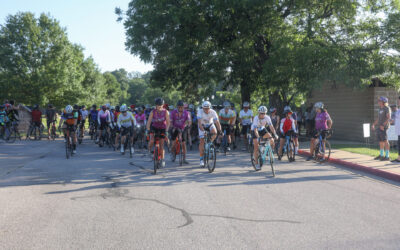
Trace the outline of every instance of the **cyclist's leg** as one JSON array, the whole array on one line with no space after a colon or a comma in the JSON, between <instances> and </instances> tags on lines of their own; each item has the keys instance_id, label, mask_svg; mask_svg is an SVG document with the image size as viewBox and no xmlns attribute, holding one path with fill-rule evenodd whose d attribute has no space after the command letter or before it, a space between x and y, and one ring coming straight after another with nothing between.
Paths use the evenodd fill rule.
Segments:
<instances>
[{"instance_id":1,"label":"cyclist's leg","mask_svg":"<svg viewBox=\"0 0 400 250\"><path fill-rule=\"evenodd\" d=\"M51 136L51 130L52 122L49 120L46 121L47 125L46 123L47 126L48 138L49 140Z\"/></svg>"},{"instance_id":2,"label":"cyclist's leg","mask_svg":"<svg viewBox=\"0 0 400 250\"><path fill-rule=\"evenodd\" d=\"M205 137L204 131L202 131L199 129L198 128L199 132L198 131L200 140L199 147L199 152L200 158L202 161L204 154L204 145L205 141L204 140L204 135Z\"/></svg>"},{"instance_id":3,"label":"cyclist's leg","mask_svg":"<svg viewBox=\"0 0 400 250\"><path fill-rule=\"evenodd\" d=\"M172 128L171 133L171 152L176 153L175 151L176 147L176 139L178 136L179 132L176 128Z\"/></svg>"},{"instance_id":4,"label":"cyclist's leg","mask_svg":"<svg viewBox=\"0 0 400 250\"><path fill-rule=\"evenodd\" d=\"M182 141L182 146L181 144L183 154L185 159L186 157L186 149L185 136L183 136L183 132L180 132L179 135L180 140ZM185 129L184 131L186 131Z\"/></svg>"},{"instance_id":5,"label":"cyclist's leg","mask_svg":"<svg viewBox=\"0 0 400 250\"><path fill-rule=\"evenodd\" d=\"M253 157L256 163L257 165L258 163L258 155L259 151L258 153L259 146L257 138L253 136L253 144L254 148L253 153Z\"/></svg>"},{"instance_id":6,"label":"cyclist's leg","mask_svg":"<svg viewBox=\"0 0 400 250\"><path fill-rule=\"evenodd\" d=\"M278 156L282 156L283 147L284 147L286 140L285 138L281 136L280 141L279 149L278 154Z\"/></svg>"}]
</instances>

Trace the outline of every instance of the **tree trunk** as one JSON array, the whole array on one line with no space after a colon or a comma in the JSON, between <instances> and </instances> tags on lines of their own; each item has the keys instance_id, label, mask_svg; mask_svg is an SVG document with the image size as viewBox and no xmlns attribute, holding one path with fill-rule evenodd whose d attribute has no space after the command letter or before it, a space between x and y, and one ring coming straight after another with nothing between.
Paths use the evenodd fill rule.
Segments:
<instances>
[{"instance_id":1,"label":"tree trunk","mask_svg":"<svg viewBox=\"0 0 400 250\"><path fill-rule=\"evenodd\" d=\"M246 84L246 83L243 79L240 84L241 90L241 98L242 104L247 101L248 102L250 102L251 95L251 91L252 92L249 84Z\"/></svg>"},{"instance_id":2,"label":"tree trunk","mask_svg":"<svg viewBox=\"0 0 400 250\"><path fill-rule=\"evenodd\" d=\"M274 91L270 96L269 101L270 107L273 107L277 109L277 113L282 115L285 104L284 101L281 96L279 91Z\"/></svg>"}]
</instances>

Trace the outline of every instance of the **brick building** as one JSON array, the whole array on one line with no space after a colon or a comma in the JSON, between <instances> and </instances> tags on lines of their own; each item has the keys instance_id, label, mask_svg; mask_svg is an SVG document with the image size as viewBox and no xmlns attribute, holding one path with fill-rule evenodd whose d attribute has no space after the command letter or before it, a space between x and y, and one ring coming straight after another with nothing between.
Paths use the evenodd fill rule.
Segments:
<instances>
[{"instance_id":1,"label":"brick building","mask_svg":"<svg viewBox=\"0 0 400 250\"><path fill-rule=\"evenodd\" d=\"M373 84L369 87L361 89L353 89L341 84L332 84L326 83L321 88L313 90L310 97L307 101L307 106L318 101L322 101L331 117L332 117L334 134L332 139L355 141L363 142L365 140L363 134L363 124L368 123L372 124L377 117L379 107L377 101L378 97L385 96L389 98L389 104L395 103L396 105L399 94L395 89L387 87L381 87L383 84ZM374 133L371 130L371 140L374 141L375 137Z\"/></svg>"}]
</instances>

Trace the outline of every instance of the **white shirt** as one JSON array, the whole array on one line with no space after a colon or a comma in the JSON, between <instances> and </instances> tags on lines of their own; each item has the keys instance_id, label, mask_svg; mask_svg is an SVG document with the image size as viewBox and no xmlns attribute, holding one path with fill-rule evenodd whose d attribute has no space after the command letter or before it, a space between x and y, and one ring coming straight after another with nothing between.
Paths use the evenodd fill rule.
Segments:
<instances>
[{"instance_id":1,"label":"white shirt","mask_svg":"<svg viewBox=\"0 0 400 250\"><path fill-rule=\"evenodd\" d=\"M214 121L216 121L218 120L218 116L216 112L212 109L209 110L208 114L206 114L202 109L198 111L197 116L198 120L202 122L200 123L203 125L210 125L214 123Z\"/></svg>"},{"instance_id":2,"label":"white shirt","mask_svg":"<svg viewBox=\"0 0 400 250\"><path fill-rule=\"evenodd\" d=\"M82 120L85 120L86 119L88 115L88 111L86 110L81 110L82 118Z\"/></svg>"},{"instance_id":3,"label":"white shirt","mask_svg":"<svg viewBox=\"0 0 400 250\"><path fill-rule=\"evenodd\" d=\"M125 116L122 112L121 112L118 117L118 119L117 123L119 128L121 128L121 126L127 128L132 126L132 122L133 120L133 125L136 126L136 120L134 116L133 116L131 112L127 112Z\"/></svg>"},{"instance_id":4,"label":"white shirt","mask_svg":"<svg viewBox=\"0 0 400 250\"><path fill-rule=\"evenodd\" d=\"M242 119L242 125L250 125L252 124L252 120L253 114L252 110L248 109L248 111L246 112L243 110L241 110L239 114L239 118Z\"/></svg>"},{"instance_id":5,"label":"white shirt","mask_svg":"<svg viewBox=\"0 0 400 250\"><path fill-rule=\"evenodd\" d=\"M253 130L257 128L260 128L265 127L273 124L272 123L270 116L266 115L265 116L263 119L259 119L259 118L258 114L254 119L253 123L251 127L252 131Z\"/></svg>"}]
</instances>

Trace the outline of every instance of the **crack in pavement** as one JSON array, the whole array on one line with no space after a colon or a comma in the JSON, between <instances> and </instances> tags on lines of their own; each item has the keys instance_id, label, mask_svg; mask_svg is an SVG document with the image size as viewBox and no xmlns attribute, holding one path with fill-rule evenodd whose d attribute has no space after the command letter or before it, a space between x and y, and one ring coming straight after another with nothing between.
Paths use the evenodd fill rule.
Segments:
<instances>
[{"instance_id":1,"label":"crack in pavement","mask_svg":"<svg viewBox=\"0 0 400 250\"><path fill-rule=\"evenodd\" d=\"M108 189L108 193L103 193L99 195L104 199L111 198L126 198L127 201L133 200L140 201L146 201L156 203L180 212L186 221L185 223L176 228L182 228L189 225L193 223L194 221L192 217L209 217L216 218L229 219L238 221L242 221L260 223L279 223L302 224L298 221L275 219L268 220L258 219L251 219L229 216L208 214L190 213L185 210L185 209L177 207L165 202L161 201L157 199L128 196L129 190L123 189L118 188L119 180L106 176L102 176L108 181L112 181L111 186L112 187ZM69 199L76 201L80 199L93 198L97 198L97 195L93 195L89 196L73 197Z\"/></svg>"}]
</instances>

